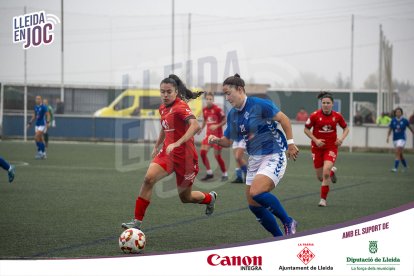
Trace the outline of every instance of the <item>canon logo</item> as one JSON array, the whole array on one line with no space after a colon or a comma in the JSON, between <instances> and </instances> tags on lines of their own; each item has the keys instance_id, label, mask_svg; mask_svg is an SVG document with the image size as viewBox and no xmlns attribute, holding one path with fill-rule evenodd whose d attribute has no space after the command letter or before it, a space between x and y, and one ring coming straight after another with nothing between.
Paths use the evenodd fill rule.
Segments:
<instances>
[{"instance_id":1,"label":"canon logo","mask_svg":"<svg viewBox=\"0 0 414 276\"><path fill-rule=\"evenodd\" d=\"M254 257L246 256L243 257L239 256L221 256L217 254L212 254L207 257L207 261L209 265L214 266L219 266L217 265L226 266L262 266L262 257L260 256L252 256Z\"/></svg>"}]
</instances>

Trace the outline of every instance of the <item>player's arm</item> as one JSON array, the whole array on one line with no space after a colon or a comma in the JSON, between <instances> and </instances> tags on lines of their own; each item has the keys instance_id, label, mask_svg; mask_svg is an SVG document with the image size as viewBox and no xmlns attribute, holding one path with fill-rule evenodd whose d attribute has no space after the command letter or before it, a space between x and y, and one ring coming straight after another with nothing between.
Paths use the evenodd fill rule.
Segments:
<instances>
[{"instance_id":1,"label":"player's arm","mask_svg":"<svg viewBox=\"0 0 414 276\"><path fill-rule=\"evenodd\" d=\"M198 123L196 118L194 116L190 116L187 120L186 118L187 123L189 126L185 134L178 140L176 142L169 145L166 150L168 155L174 148L179 146L191 139L200 129L200 127Z\"/></svg>"},{"instance_id":2,"label":"player's arm","mask_svg":"<svg viewBox=\"0 0 414 276\"><path fill-rule=\"evenodd\" d=\"M289 119L283 112L279 111L272 119L275 121L279 122L282 127L282 128L285 133L288 145L288 150L287 154L288 158L292 157L294 161L297 157L298 156L299 150L295 144L293 138L293 133L290 121Z\"/></svg>"},{"instance_id":3,"label":"player's arm","mask_svg":"<svg viewBox=\"0 0 414 276\"><path fill-rule=\"evenodd\" d=\"M317 138L315 137L309 128L305 126L304 131L304 132L308 138L309 138L316 143Z\"/></svg>"},{"instance_id":4,"label":"player's arm","mask_svg":"<svg viewBox=\"0 0 414 276\"><path fill-rule=\"evenodd\" d=\"M326 144L324 142L325 140L323 139L319 139L315 136L313 134L311 130L313 126L312 127L312 123L311 118L309 118L305 125L304 131L305 135L313 141L318 147L321 147Z\"/></svg>"},{"instance_id":5,"label":"player's arm","mask_svg":"<svg viewBox=\"0 0 414 276\"><path fill-rule=\"evenodd\" d=\"M389 142L389 138L392 131L392 129L393 128L389 127L386 140L387 144Z\"/></svg>"},{"instance_id":6,"label":"player's arm","mask_svg":"<svg viewBox=\"0 0 414 276\"><path fill-rule=\"evenodd\" d=\"M34 111L32 116L27 125L27 128L29 128L32 124L36 116L35 111Z\"/></svg>"},{"instance_id":7,"label":"player's arm","mask_svg":"<svg viewBox=\"0 0 414 276\"><path fill-rule=\"evenodd\" d=\"M226 118L224 115L223 120L216 126L220 127L224 126L227 122Z\"/></svg>"},{"instance_id":8,"label":"player's arm","mask_svg":"<svg viewBox=\"0 0 414 276\"><path fill-rule=\"evenodd\" d=\"M163 143L165 139L165 134L164 129L161 128L158 138L154 146L152 153L152 154L153 159L158 152L159 150L159 148Z\"/></svg>"},{"instance_id":9,"label":"player's arm","mask_svg":"<svg viewBox=\"0 0 414 276\"><path fill-rule=\"evenodd\" d=\"M220 138L214 135L210 135L208 138L208 143L211 144L216 144L222 147L228 148L231 144L232 146L233 141L229 139L225 136L224 136Z\"/></svg>"},{"instance_id":10,"label":"player's arm","mask_svg":"<svg viewBox=\"0 0 414 276\"><path fill-rule=\"evenodd\" d=\"M206 121L204 119L203 122L201 126L199 132L198 130L197 135L199 135L202 131L206 125Z\"/></svg>"},{"instance_id":11,"label":"player's arm","mask_svg":"<svg viewBox=\"0 0 414 276\"><path fill-rule=\"evenodd\" d=\"M48 129L50 122L50 114L48 110L45 114L46 118L46 126L45 124L46 131Z\"/></svg>"},{"instance_id":12,"label":"player's arm","mask_svg":"<svg viewBox=\"0 0 414 276\"><path fill-rule=\"evenodd\" d=\"M337 138L336 143L335 141L335 145L340 146L341 146L343 142L348 135L350 130L349 130L348 126L344 128L343 131L341 138Z\"/></svg>"}]
</instances>

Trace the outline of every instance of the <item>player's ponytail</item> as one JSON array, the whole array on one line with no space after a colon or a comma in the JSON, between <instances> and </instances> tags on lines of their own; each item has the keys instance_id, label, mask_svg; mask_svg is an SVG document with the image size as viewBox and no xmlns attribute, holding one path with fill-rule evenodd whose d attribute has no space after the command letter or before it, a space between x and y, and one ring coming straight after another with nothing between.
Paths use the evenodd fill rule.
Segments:
<instances>
[{"instance_id":1,"label":"player's ponytail","mask_svg":"<svg viewBox=\"0 0 414 276\"><path fill-rule=\"evenodd\" d=\"M231 76L225 79L223 83L223 86L226 85L238 87L242 87L244 91L245 84L244 80L240 77L240 75L236 73L234 76Z\"/></svg>"},{"instance_id":2,"label":"player's ponytail","mask_svg":"<svg viewBox=\"0 0 414 276\"><path fill-rule=\"evenodd\" d=\"M333 103L334 101L333 97L332 93L331 93L327 91L322 91L318 94L317 98L320 100L324 99L325 98L330 98Z\"/></svg>"},{"instance_id":3,"label":"player's ponytail","mask_svg":"<svg viewBox=\"0 0 414 276\"><path fill-rule=\"evenodd\" d=\"M187 101L187 102L192 99L196 99L197 98L205 92L203 91L193 92L186 87L179 77L173 74L169 74L168 78L163 79L161 83L168 83L173 85L178 91L178 96L183 100Z\"/></svg>"}]
</instances>

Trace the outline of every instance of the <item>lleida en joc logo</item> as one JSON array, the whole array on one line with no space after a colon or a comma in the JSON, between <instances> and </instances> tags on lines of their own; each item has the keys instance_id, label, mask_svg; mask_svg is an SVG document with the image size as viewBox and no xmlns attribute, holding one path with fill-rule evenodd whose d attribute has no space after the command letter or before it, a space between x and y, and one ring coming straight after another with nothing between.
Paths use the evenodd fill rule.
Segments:
<instances>
[{"instance_id":1,"label":"lleida en joc logo","mask_svg":"<svg viewBox=\"0 0 414 276\"><path fill-rule=\"evenodd\" d=\"M56 15L48 14L44 11L40 11L31 13L17 16L13 17L13 43L23 43L23 49L28 49L32 47L38 47L42 45L47 45L53 43L54 37L54 32L55 25L60 23L60 19Z\"/></svg>"}]
</instances>

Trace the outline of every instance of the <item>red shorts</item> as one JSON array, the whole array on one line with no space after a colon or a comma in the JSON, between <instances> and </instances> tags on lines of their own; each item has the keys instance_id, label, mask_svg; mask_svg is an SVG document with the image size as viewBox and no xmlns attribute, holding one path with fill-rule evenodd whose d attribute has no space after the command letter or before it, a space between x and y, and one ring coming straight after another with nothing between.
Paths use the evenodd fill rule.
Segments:
<instances>
[{"instance_id":1,"label":"red shorts","mask_svg":"<svg viewBox=\"0 0 414 276\"><path fill-rule=\"evenodd\" d=\"M162 167L168 174L175 172L176 176L176 183L178 187L183 187L183 188L192 186L195 178L198 173L199 169L198 162L198 158L197 154L194 155L191 151L187 154L176 154L170 153L170 155L167 155L165 150L162 150L153 160L152 162L156 163Z\"/></svg>"},{"instance_id":2,"label":"red shorts","mask_svg":"<svg viewBox=\"0 0 414 276\"><path fill-rule=\"evenodd\" d=\"M209 144L208 141L208 136L207 136L203 139L201 144L204 145L210 146L214 148L216 150L221 150L222 148L222 147L216 144Z\"/></svg>"},{"instance_id":3,"label":"red shorts","mask_svg":"<svg viewBox=\"0 0 414 276\"><path fill-rule=\"evenodd\" d=\"M333 163L335 163L337 156L338 148L336 147L323 148L319 148L312 146L312 155L314 166L315 169L323 167L324 161L330 161Z\"/></svg>"}]
</instances>

